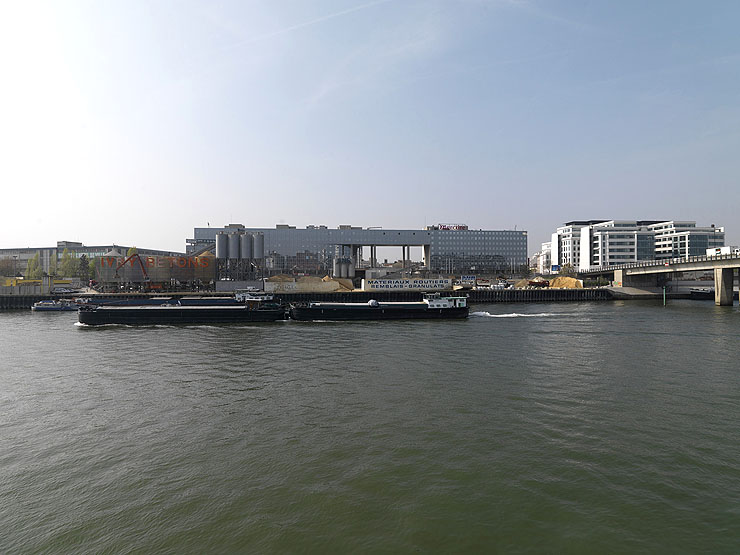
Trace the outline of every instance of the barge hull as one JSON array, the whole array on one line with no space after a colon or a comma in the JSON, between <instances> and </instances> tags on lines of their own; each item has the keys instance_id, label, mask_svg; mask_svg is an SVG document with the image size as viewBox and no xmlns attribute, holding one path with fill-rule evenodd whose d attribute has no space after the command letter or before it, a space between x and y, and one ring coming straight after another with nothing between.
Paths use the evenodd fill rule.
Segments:
<instances>
[{"instance_id":1,"label":"barge hull","mask_svg":"<svg viewBox=\"0 0 740 555\"><path fill-rule=\"evenodd\" d=\"M339 321L362 320L420 319L463 319L468 317L469 309L466 307L438 309L392 309L368 307L357 308L301 307L293 307L290 312L291 319L302 321L325 320Z\"/></svg>"},{"instance_id":2,"label":"barge hull","mask_svg":"<svg viewBox=\"0 0 740 555\"><path fill-rule=\"evenodd\" d=\"M198 307L100 307L90 310L80 309L78 317L80 323L90 325L122 324L127 325L178 325L265 322L284 320L286 315L284 309L251 309L241 306L236 307L222 306Z\"/></svg>"}]
</instances>

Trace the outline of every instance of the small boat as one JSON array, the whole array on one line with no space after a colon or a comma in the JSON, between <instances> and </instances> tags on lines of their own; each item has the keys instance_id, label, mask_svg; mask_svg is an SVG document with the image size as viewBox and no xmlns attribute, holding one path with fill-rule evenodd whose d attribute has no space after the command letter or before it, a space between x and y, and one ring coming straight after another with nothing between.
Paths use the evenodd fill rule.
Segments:
<instances>
[{"instance_id":1,"label":"small boat","mask_svg":"<svg viewBox=\"0 0 740 555\"><path fill-rule=\"evenodd\" d=\"M689 288L689 294L691 299L696 300L715 300L715 287L707 287L701 288L699 287ZM737 290L733 291L733 299L736 300L740 297Z\"/></svg>"},{"instance_id":2,"label":"small boat","mask_svg":"<svg viewBox=\"0 0 740 555\"><path fill-rule=\"evenodd\" d=\"M77 311L80 305L72 300L64 299L59 300L42 300L35 303L31 306L31 311Z\"/></svg>"},{"instance_id":3,"label":"small boat","mask_svg":"<svg viewBox=\"0 0 740 555\"><path fill-rule=\"evenodd\" d=\"M697 287L693 287L689 289L690 298L698 300L713 300L715 296L715 291L713 287L711 288L707 287L701 288Z\"/></svg>"},{"instance_id":4,"label":"small boat","mask_svg":"<svg viewBox=\"0 0 740 555\"><path fill-rule=\"evenodd\" d=\"M443 297L438 293L425 294L422 301L412 302L380 302L373 300L363 303L310 302L306 305L293 305L290 310L291 319L302 321L323 320L377 320L400 319L443 319L466 318L469 313L466 296L449 296Z\"/></svg>"}]
</instances>

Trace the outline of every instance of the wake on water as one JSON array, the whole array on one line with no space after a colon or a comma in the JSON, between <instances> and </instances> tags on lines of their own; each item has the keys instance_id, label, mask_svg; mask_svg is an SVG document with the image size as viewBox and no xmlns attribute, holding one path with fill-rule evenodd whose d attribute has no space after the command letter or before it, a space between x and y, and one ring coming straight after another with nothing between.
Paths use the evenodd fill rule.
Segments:
<instances>
[{"instance_id":1,"label":"wake on water","mask_svg":"<svg viewBox=\"0 0 740 555\"><path fill-rule=\"evenodd\" d=\"M484 311L470 313L470 316L476 317L493 318L506 318L529 317L546 317L557 316L557 313L534 313L530 314L520 313L492 314L488 312Z\"/></svg>"}]
</instances>

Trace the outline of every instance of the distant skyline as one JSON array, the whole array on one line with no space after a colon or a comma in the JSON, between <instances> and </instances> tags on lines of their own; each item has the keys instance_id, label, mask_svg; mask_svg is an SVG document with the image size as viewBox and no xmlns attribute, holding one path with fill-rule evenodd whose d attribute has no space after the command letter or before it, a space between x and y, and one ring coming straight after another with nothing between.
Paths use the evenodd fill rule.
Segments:
<instances>
[{"instance_id":1,"label":"distant skyline","mask_svg":"<svg viewBox=\"0 0 740 555\"><path fill-rule=\"evenodd\" d=\"M740 3L732 1L589 2L585 1L429 0L222 2L70 1L60 2L0 2L0 187L3 209L0 224L0 248L50 246L61 240L183 251L193 228L241 223L249 227L273 227L277 224L414 228L439 223L467 223L471 228L527 230L531 254L565 221L598 218L695 220L699 226L725 226L727 244L739 244L740 168Z\"/></svg>"}]
</instances>

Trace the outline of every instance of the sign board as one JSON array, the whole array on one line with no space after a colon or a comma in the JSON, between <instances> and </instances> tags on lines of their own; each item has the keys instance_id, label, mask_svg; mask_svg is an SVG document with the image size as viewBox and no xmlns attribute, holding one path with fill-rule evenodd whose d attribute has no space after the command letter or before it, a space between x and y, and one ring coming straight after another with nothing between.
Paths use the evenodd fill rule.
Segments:
<instances>
[{"instance_id":1,"label":"sign board","mask_svg":"<svg viewBox=\"0 0 740 555\"><path fill-rule=\"evenodd\" d=\"M475 283L476 279L476 275L462 275L460 279L461 282L466 283Z\"/></svg>"},{"instance_id":2,"label":"sign board","mask_svg":"<svg viewBox=\"0 0 740 555\"><path fill-rule=\"evenodd\" d=\"M379 279L363 280L362 285L363 290L367 291L380 290L402 290L433 291L448 290L452 288L452 279L425 279L417 278L411 279L405 278L403 279Z\"/></svg>"},{"instance_id":3,"label":"sign board","mask_svg":"<svg viewBox=\"0 0 740 555\"><path fill-rule=\"evenodd\" d=\"M551 272L559 272L560 270L560 265L552 265L551 268Z\"/></svg>"},{"instance_id":4,"label":"sign board","mask_svg":"<svg viewBox=\"0 0 740 555\"><path fill-rule=\"evenodd\" d=\"M438 224L438 229L441 230L468 230L468 226L465 224Z\"/></svg>"}]
</instances>

